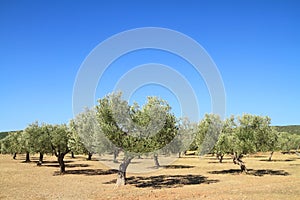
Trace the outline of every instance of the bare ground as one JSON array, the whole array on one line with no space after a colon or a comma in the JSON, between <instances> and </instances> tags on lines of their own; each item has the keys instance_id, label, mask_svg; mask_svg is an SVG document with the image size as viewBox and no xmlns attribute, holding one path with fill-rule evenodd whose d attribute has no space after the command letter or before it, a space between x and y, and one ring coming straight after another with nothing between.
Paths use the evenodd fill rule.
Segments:
<instances>
[{"instance_id":1,"label":"bare ground","mask_svg":"<svg viewBox=\"0 0 300 200\"><path fill-rule=\"evenodd\" d=\"M185 157L178 159L171 164L164 165L158 170L153 170L147 173L127 173L128 185L121 187L115 188L116 170L109 168L97 160L87 161L85 156L77 156L73 159L66 155L66 174L62 175L58 173L59 168L55 157L49 156L45 156L45 162L42 167L36 166L37 156L31 158L32 163L23 163L24 155L18 155L17 160L13 160L10 155L0 155L0 199L118 199L225 199L300 199L300 157L294 154L286 155L275 153L273 157L274 161L270 162L266 161L269 155L261 153L244 158L246 165L249 170L248 174L240 174L238 166L233 164L230 157L225 157L224 163L218 163L216 159L208 156L201 159L194 157ZM139 167L139 160L136 158L130 166L132 170ZM154 163L151 159L144 158L143 160L149 163Z\"/></svg>"}]
</instances>

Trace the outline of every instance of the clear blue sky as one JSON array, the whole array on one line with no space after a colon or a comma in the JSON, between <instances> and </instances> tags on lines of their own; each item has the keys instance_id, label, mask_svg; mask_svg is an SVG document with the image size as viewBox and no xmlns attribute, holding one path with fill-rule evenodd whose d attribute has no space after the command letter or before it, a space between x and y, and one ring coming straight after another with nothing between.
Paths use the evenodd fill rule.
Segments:
<instances>
[{"instance_id":1,"label":"clear blue sky","mask_svg":"<svg viewBox=\"0 0 300 200\"><path fill-rule=\"evenodd\" d=\"M230 1L160 1L156 0L134 1L31 1L0 0L0 131L4 131L22 129L35 120L51 123L66 123L73 117L72 108L72 99L73 85L78 71L82 62L92 49L102 41L115 34L130 29L142 27L162 27L172 29L183 33L193 38L205 48L216 64L222 76L227 95L226 110L226 115L248 113L271 116L273 125L300 124L300 94L299 90L300 82L300 1L295 0L269 1L260 0ZM209 98L204 88L203 94L196 94L202 97L201 114L210 111ZM152 92L163 97L169 93L154 85ZM153 52L149 51L149 55L135 64L150 62ZM125 59L123 64L134 67L134 59ZM114 80L107 79L107 92L111 88ZM155 62L163 60L166 56L161 56L156 52ZM109 72L111 77L121 72L116 69ZM141 89L139 94L148 94ZM104 91L97 91L100 97ZM167 64L177 63L166 60Z\"/></svg>"}]
</instances>

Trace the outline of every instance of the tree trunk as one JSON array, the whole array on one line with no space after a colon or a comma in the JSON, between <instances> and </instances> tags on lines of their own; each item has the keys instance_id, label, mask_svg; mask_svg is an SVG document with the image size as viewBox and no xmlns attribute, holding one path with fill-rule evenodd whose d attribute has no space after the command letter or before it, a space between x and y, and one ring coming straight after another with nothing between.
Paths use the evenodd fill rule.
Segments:
<instances>
[{"instance_id":1,"label":"tree trunk","mask_svg":"<svg viewBox=\"0 0 300 200\"><path fill-rule=\"evenodd\" d=\"M26 152L26 158L25 162L30 162L30 156L29 152Z\"/></svg>"},{"instance_id":2,"label":"tree trunk","mask_svg":"<svg viewBox=\"0 0 300 200\"><path fill-rule=\"evenodd\" d=\"M217 153L217 158L219 161L219 163L222 163L224 155L220 153L218 155Z\"/></svg>"},{"instance_id":3,"label":"tree trunk","mask_svg":"<svg viewBox=\"0 0 300 200\"><path fill-rule=\"evenodd\" d=\"M158 155L156 154L154 154L154 159L155 167L157 168L161 167L160 166L158 159Z\"/></svg>"},{"instance_id":4,"label":"tree trunk","mask_svg":"<svg viewBox=\"0 0 300 200\"><path fill-rule=\"evenodd\" d=\"M60 173L63 173L61 174L65 173L65 167L64 158L65 154L61 153L59 153L58 156L58 161L60 168Z\"/></svg>"},{"instance_id":5,"label":"tree trunk","mask_svg":"<svg viewBox=\"0 0 300 200\"><path fill-rule=\"evenodd\" d=\"M43 162L44 153L42 153L40 152L39 160L42 164Z\"/></svg>"},{"instance_id":6,"label":"tree trunk","mask_svg":"<svg viewBox=\"0 0 300 200\"><path fill-rule=\"evenodd\" d=\"M270 154L269 159L268 157L268 161L271 161L274 151L273 150Z\"/></svg>"},{"instance_id":7,"label":"tree trunk","mask_svg":"<svg viewBox=\"0 0 300 200\"><path fill-rule=\"evenodd\" d=\"M114 163L118 163L118 162L117 158L119 153L119 149L117 148L114 149L113 161Z\"/></svg>"},{"instance_id":8,"label":"tree trunk","mask_svg":"<svg viewBox=\"0 0 300 200\"><path fill-rule=\"evenodd\" d=\"M71 154L71 158L75 158L74 153L72 150Z\"/></svg>"},{"instance_id":9,"label":"tree trunk","mask_svg":"<svg viewBox=\"0 0 300 200\"><path fill-rule=\"evenodd\" d=\"M118 175L116 183L117 186L126 185L126 171L128 166L133 158L134 157L128 157L126 155L123 161L120 165L119 168Z\"/></svg>"},{"instance_id":10,"label":"tree trunk","mask_svg":"<svg viewBox=\"0 0 300 200\"><path fill-rule=\"evenodd\" d=\"M41 166L43 162L43 158L44 154L40 152L39 160L37 164L37 166Z\"/></svg>"},{"instance_id":11,"label":"tree trunk","mask_svg":"<svg viewBox=\"0 0 300 200\"><path fill-rule=\"evenodd\" d=\"M15 160L17 155L17 153L14 153L13 156L14 161Z\"/></svg>"},{"instance_id":12,"label":"tree trunk","mask_svg":"<svg viewBox=\"0 0 300 200\"><path fill-rule=\"evenodd\" d=\"M239 165L241 169L241 172L246 172L247 174L247 169L243 161L241 160L242 154L237 155L237 153L234 153L233 162L235 164Z\"/></svg>"},{"instance_id":13,"label":"tree trunk","mask_svg":"<svg viewBox=\"0 0 300 200\"><path fill-rule=\"evenodd\" d=\"M91 160L93 154L89 152L88 151L88 156L87 160Z\"/></svg>"},{"instance_id":14,"label":"tree trunk","mask_svg":"<svg viewBox=\"0 0 300 200\"><path fill-rule=\"evenodd\" d=\"M178 152L178 158L181 158L181 152Z\"/></svg>"},{"instance_id":15,"label":"tree trunk","mask_svg":"<svg viewBox=\"0 0 300 200\"><path fill-rule=\"evenodd\" d=\"M296 152L295 152L297 156L300 156L299 150L300 144L297 148Z\"/></svg>"}]
</instances>

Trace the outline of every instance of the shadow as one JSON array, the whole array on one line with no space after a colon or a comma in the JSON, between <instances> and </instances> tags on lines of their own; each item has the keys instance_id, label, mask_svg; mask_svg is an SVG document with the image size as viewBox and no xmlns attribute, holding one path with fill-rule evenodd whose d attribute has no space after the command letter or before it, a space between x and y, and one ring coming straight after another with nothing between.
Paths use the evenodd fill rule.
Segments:
<instances>
[{"instance_id":1,"label":"shadow","mask_svg":"<svg viewBox=\"0 0 300 200\"><path fill-rule=\"evenodd\" d=\"M196 166L182 165L161 165L162 168L169 169L182 169L193 168Z\"/></svg>"},{"instance_id":2,"label":"shadow","mask_svg":"<svg viewBox=\"0 0 300 200\"><path fill-rule=\"evenodd\" d=\"M289 162L297 160L295 159L287 159L283 160L273 159L270 161L267 159L262 159L258 161L272 162Z\"/></svg>"},{"instance_id":3,"label":"shadow","mask_svg":"<svg viewBox=\"0 0 300 200\"><path fill-rule=\"evenodd\" d=\"M112 160L114 159L107 159L103 158L96 161L98 161L109 162L118 164L119 162L119 164L122 163L123 160L121 159L116 161L119 161L117 163ZM139 164L142 162L140 161L131 161L130 164ZM139 159L137 160L141 160L143 159Z\"/></svg>"},{"instance_id":4,"label":"shadow","mask_svg":"<svg viewBox=\"0 0 300 200\"><path fill-rule=\"evenodd\" d=\"M232 175L236 174L240 174L241 172L241 170L239 169L231 169L227 170L215 171L211 171L207 173L214 174L234 174Z\"/></svg>"},{"instance_id":5,"label":"shadow","mask_svg":"<svg viewBox=\"0 0 300 200\"><path fill-rule=\"evenodd\" d=\"M45 160L44 162L43 160L43 164L49 164L54 163L58 163L58 161L49 161ZM71 163L75 161L67 160L63 162L66 163Z\"/></svg>"},{"instance_id":6,"label":"shadow","mask_svg":"<svg viewBox=\"0 0 300 200\"><path fill-rule=\"evenodd\" d=\"M23 163L36 163L38 161L33 160L27 161L23 160L23 161L20 162Z\"/></svg>"},{"instance_id":7,"label":"shadow","mask_svg":"<svg viewBox=\"0 0 300 200\"><path fill-rule=\"evenodd\" d=\"M222 163L220 163L220 162L216 160L217 161L208 161L209 164L222 164L225 163L223 164L228 163L232 163L232 161L224 161L223 159Z\"/></svg>"},{"instance_id":8,"label":"shadow","mask_svg":"<svg viewBox=\"0 0 300 200\"><path fill-rule=\"evenodd\" d=\"M208 160L213 160L217 161L219 160L215 157L210 157L208 158L204 158ZM224 160L222 161L227 160L232 160L232 158L229 158L227 157L222 159Z\"/></svg>"},{"instance_id":9,"label":"shadow","mask_svg":"<svg viewBox=\"0 0 300 200\"><path fill-rule=\"evenodd\" d=\"M255 155L251 157L258 158L265 158L269 156L261 155Z\"/></svg>"},{"instance_id":10,"label":"shadow","mask_svg":"<svg viewBox=\"0 0 300 200\"><path fill-rule=\"evenodd\" d=\"M59 161L50 161L44 160L46 161L43 161L42 165L43 165L47 166L47 164L54 164L55 165L56 164L57 166L58 162ZM21 163L36 163L40 160L36 159L38 160L32 159L28 162L24 161L26 160L21 161ZM75 161L66 160L68 161L64 161L66 165L66 163L71 163Z\"/></svg>"},{"instance_id":11,"label":"shadow","mask_svg":"<svg viewBox=\"0 0 300 200\"><path fill-rule=\"evenodd\" d=\"M199 155L184 155L179 158L181 159L194 158L199 158Z\"/></svg>"},{"instance_id":12,"label":"shadow","mask_svg":"<svg viewBox=\"0 0 300 200\"><path fill-rule=\"evenodd\" d=\"M139 188L151 188L155 189L168 188L173 188L182 187L186 185L187 185L210 184L219 182L219 180L210 180L206 177L199 175L158 175L160 176L140 177L141 176L136 177L134 176L127 178L127 184L129 184ZM116 179L113 180L104 184L114 184L116 183Z\"/></svg>"},{"instance_id":13,"label":"shadow","mask_svg":"<svg viewBox=\"0 0 300 200\"><path fill-rule=\"evenodd\" d=\"M262 176L266 175L277 176L286 176L290 175L289 173L284 171L285 170L272 170L269 169L265 170L248 170L247 174L253 175L256 176Z\"/></svg>"},{"instance_id":14,"label":"shadow","mask_svg":"<svg viewBox=\"0 0 300 200\"><path fill-rule=\"evenodd\" d=\"M284 171L285 170L272 170L268 169L264 170L258 170L248 169L247 175L258 176L263 176L267 175L276 176L286 176L290 175L289 173ZM214 174L229 174L236 175L241 174L241 170L239 169L230 169L230 170L212 171L207 173Z\"/></svg>"},{"instance_id":15,"label":"shadow","mask_svg":"<svg viewBox=\"0 0 300 200\"><path fill-rule=\"evenodd\" d=\"M63 174L67 174L84 175L90 176L97 175L106 175L115 174L119 171L118 170L112 169L107 170L99 169L81 169L79 170L65 170L67 171ZM55 171L53 175L55 176L60 175L62 174L58 171Z\"/></svg>"},{"instance_id":16,"label":"shadow","mask_svg":"<svg viewBox=\"0 0 300 200\"><path fill-rule=\"evenodd\" d=\"M300 164L290 164L290 166L300 166Z\"/></svg>"},{"instance_id":17,"label":"shadow","mask_svg":"<svg viewBox=\"0 0 300 200\"><path fill-rule=\"evenodd\" d=\"M83 167L88 167L91 165L85 164L65 164L65 167L68 168ZM59 165L57 162L54 164L44 164L44 163L39 167L59 167Z\"/></svg>"},{"instance_id":18,"label":"shadow","mask_svg":"<svg viewBox=\"0 0 300 200\"><path fill-rule=\"evenodd\" d=\"M286 155L284 154L291 155L296 154L296 151L291 150L290 152L286 151L282 151L281 154L283 154Z\"/></svg>"}]
</instances>

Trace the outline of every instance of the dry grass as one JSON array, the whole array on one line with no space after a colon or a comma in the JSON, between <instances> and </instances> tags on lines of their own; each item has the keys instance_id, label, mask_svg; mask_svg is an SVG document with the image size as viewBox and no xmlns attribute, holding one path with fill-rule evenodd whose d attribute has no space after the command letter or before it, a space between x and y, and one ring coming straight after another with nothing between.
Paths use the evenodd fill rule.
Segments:
<instances>
[{"instance_id":1,"label":"dry grass","mask_svg":"<svg viewBox=\"0 0 300 200\"><path fill-rule=\"evenodd\" d=\"M63 175L57 175L58 168L54 157L49 156L45 156L46 163L41 167L36 166L35 162L27 163L23 163L24 156L18 156L16 160L12 160L11 156L5 155L0 155L0 199L117 199L218 199L300 199L300 158L295 155L283 155L277 152L274 156L274 161L270 162L266 161L268 155L263 153L244 158L250 174L240 174L238 165L233 165L230 157L226 157L223 164L218 163L214 157L206 157L201 159L194 157L186 157L178 159L171 165L166 165L160 169L147 173L142 173L138 174L128 173L128 185L122 187L116 188L114 182L116 175L116 171L108 168L97 160L87 161L84 156L77 156L76 159L72 159L68 156L66 157L67 165L66 169L67 173ZM139 166L139 160L135 160L131 165L131 170ZM150 159L142 159L150 163L154 162ZM33 162L37 160L37 157L32 157Z\"/></svg>"}]
</instances>

